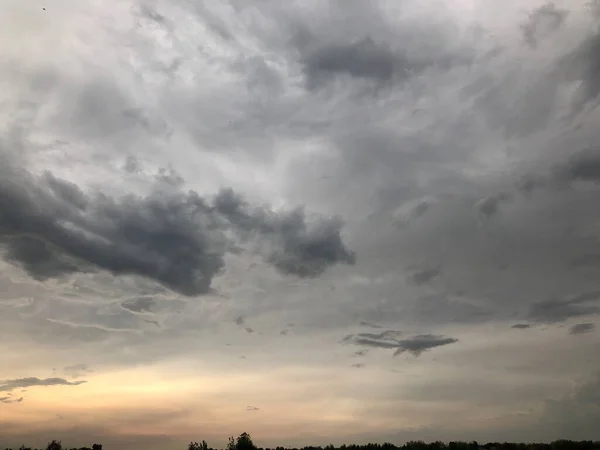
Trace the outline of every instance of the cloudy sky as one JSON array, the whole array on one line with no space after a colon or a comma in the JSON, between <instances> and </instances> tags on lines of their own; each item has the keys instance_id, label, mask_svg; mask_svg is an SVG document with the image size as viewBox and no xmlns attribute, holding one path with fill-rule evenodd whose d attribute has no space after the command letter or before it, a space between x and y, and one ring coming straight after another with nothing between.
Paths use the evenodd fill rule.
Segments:
<instances>
[{"instance_id":1,"label":"cloudy sky","mask_svg":"<svg viewBox=\"0 0 600 450\"><path fill-rule=\"evenodd\" d=\"M381 0L216 1L182 0L0 0L0 343L0 445L41 445L55 437L71 447L99 442L114 448L181 449L193 438L223 448L228 436L247 431L262 446L443 439L509 440L600 439L600 360L597 356L600 307L600 3L591 1Z\"/></svg>"}]
</instances>

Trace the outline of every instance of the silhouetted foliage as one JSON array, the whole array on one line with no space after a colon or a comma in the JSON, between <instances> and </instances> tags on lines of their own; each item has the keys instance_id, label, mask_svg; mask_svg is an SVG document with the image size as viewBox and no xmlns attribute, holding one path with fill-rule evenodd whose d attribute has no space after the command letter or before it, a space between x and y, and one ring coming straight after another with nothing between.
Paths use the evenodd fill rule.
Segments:
<instances>
[{"instance_id":1,"label":"silhouetted foliage","mask_svg":"<svg viewBox=\"0 0 600 450\"><path fill-rule=\"evenodd\" d=\"M582 441L560 440L549 443L508 443L490 442L482 445L474 441L470 442L454 441L446 443L439 441L428 443L421 441L410 441L400 446L389 443L380 444L372 443L361 445L342 445L338 447L331 444L324 447L318 446L306 446L300 449L292 449L279 446L273 449L256 447L248 433L243 433L236 438L230 437L225 450L600 450L600 441ZM213 450L204 440L200 442L190 442L187 450ZM52 440L44 450L64 450L60 441ZM93 444L91 448L87 447L73 448L68 450L103 450L101 444ZM18 450L38 450L22 445Z\"/></svg>"},{"instance_id":2,"label":"silhouetted foliage","mask_svg":"<svg viewBox=\"0 0 600 450\"><path fill-rule=\"evenodd\" d=\"M188 450L209 450L209 448L207 442L203 440L201 443L195 442L190 442L190 444L188 446Z\"/></svg>"},{"instance_id":3,"label":"silhouetted foliage","mask_svg":"<svg viewBox=\"0 0 600 450\"><path fill-rule=\"evenodd\" d=\"M61 441L51 440L53 441L49 442L46 448L46 450L62 450L62 446Z\"/></svg>"}]
</instances>

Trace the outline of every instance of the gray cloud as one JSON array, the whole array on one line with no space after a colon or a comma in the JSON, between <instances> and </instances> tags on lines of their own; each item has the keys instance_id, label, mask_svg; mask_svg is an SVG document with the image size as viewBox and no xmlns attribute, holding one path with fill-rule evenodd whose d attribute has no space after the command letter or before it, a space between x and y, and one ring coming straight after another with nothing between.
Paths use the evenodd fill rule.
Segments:
<instances>
[{"instance_id":1,"label":"gray cloud","mask_svg":"<svg viewBox=\"0 0 600 450\"><path fill-rule=\"evenodd\" d=\"M548 2L531 12L526 22L521 26L525 40L531 47L536 47L540 39L543 39L560 28L570 13L566 10L558 8L553 2Z\"/></svg>"},{"instance_id":2,"label":"gray cloud","mask_svg":"<svg viewBox=\"0 0 600 450\"><path fill-rule=\"evenodd\" d=\"M251 208L243 198L230 189L224 189L217 195L214 202L216 210L229 220L235 227L243 233L251 233L255 232L263 236L274 239L276 247L268 257L268 261L276 267L282 273L295 275L301 277L315 277L320 275L331 265L341 263L352 265L356 262L355 253L347 249L342 240L341 231L343 223L339 216L327 220L323 219L308 225L304 209L296 209L286 214L275 214L262 208Z\"/></svg>"},{"instance_id":3,"label":"gray cloud","mask_svg":"<svg viewBox=\"0 0 600 450\"><path fill-rule=\"evenodd\" d=\"M156 176L157 181L164 183L171 186L177 187L182 186L185 182L184 178L176 171L171 167L166 168L160 168Z\"/></svg>"},{"instance_id":4,"label":"gray cloud","mask_svg":"<svg viewBox=\"0 0 600 450\"><path fill-rule=\"evenodd\" d=\"M546 401L545 406L540 422L542 429L548 434L550 439L558 439L567 436L579 436L583 439L594 439L595 433L595 426L600 418L600 378L597 374L584 382L579 382L571 392L559 398Z\"/></svg>"},{"instance_id":5,"label":"gray cloud","mask_svg":"<svg viewBox=\"0 0 600 450\"><path fill-rule=\"evenodd\" d=\"M458 339L437 335L427 334L425 335L418 335L409 339L398 341L399 345L394 355L398 355L404 352L412 353L415 356L419 356L424 352L434 348L451 344L458 342Z\"/></svg>"},{"instance_id":6,"label":"gray cloud","mask_svg":"<svg viewBox=\"0 0 600 450\"><path fill-rule=\"evenodd\" d=\"M237 325L241 326L244 325L245 321L245 320L244 316L238 316L234 321Z\"/></svg>"},{"instance_id":7,"label":"gray cloud","mask_svg":"<svg viewBox=\"0 0 600 450\"><path fill-rule=\"evenodd\" d=\"M375 324L365 321L361 321L360 324L361 326L365 326L367 327L379 329L382 328L380 325Z\"/></svg>"},{"instance_id":8,"label":"gray cloud","mask_svg":"<svg viewBox=\"0 0 600 450\"><path fill-rule=\"evenodd\" d=\"M595 324L591 323L580 323L574 325L570 327L569 332L569 334L576 335L589 333L594 331L596 327L595 328Z\"/></svg>"},{"instance_id":9,"label":"gray cloud","mask_svg":"<svg viewBox=\"0 0 600 450\"><path fill-rule=\"evenodd\" d=\"M411 280L417 285L422 285L427 283L432 280L440 274L442 270L442 266L433 267L424 269L416 272L411 275Z\"/></svg>"},{"instance_id":10,"label":"gray cloud","mask_svg":"<svg viewBox=\"0 0 600 450\"><path fill-rule=\"evenodd\" d=\"M71 365L63 368L63 373L72 378L80 378L86 374L93 372L93 371L87 364L83 364L79 364Z\"/></svg>"},{"instance_id":11,"label":"gray cloud","mask_svg":"<svg viewBox=\"0 0 600 450\"><path fill-rule=\"evenodd\" d=\"M508 202L512 199L511 195L507 193L501 192L487 197L477 202L475 206L477 210L487 218L491 218L492 216L496 214L502 204Z\"/></svg>"},{"instance_id":12,"label":"gray cloud","mask_svg":"<svg viewBox=\"0 0 600 450\"><path fill-rule=\"evenodd\" d=\"M586 293L580 294L569 299L561 300L547 300L535 303L530 308L528 316L531 320L540 322L555 323L564 321L570 318L579 317L600 313L600 307L595 304L600 300L600 292L596 291Z\"/></svg>"},{"instance_id":13,"label":"gray cloud","mask_svg":"<svg viewBox=\"0 0 600 450\"><path fill-rule=\"evenodd\" d=\"M428 334L420 335L416 335L407 339L396 339L402 332L389 330L378 334L368 333L363 333L351 334L344 337L343 342L351 343L356 345L376 348L389 349L395 349L394 356L407 352L411 353L415 356L419 356L424 352L434 348L458 342L458 339L437 335Z\"/></svg>"},{"instance_id":14,"label":"gray cloud","mask_svg":"<svg viewBox=\"0 0 600 450\"><path fill-rule=\"evenodd\" d=\"M55 386L60 385L71 386L75 386L88 382L83 380L79 381L71 382L61 378L52 378L40 379L36 377L4 380L0 380L0 392L6 392L21 388L43 386Z\"/></svg>"},{"instance_id":15,"label":"gray cloud","mask_svg":"<svg viewBox=\"0 0 600 450\"><path fill-rule=\"evenodd\" d=\"M324 47L310 53L305 57L304 64L309 86L318 86L329 77L344 74L352 77L370 79L377 82L390 82L392 78L405 79L409 77L413 71L419 71L423 69L423 62L416 60L412 61L406 60L397 55L385 44L376 42L372 38L368 37L356 42L348 44L332 45Z\"/></svg>"},{"instance_id":16,"label":"gray cloud","mask_svg":"<svg viewBox=\"0 0 600 450\"><path fill-rule=\"evenodd\" d=\"M597 183L600 182L600 150L596 149L588 148L576 152L569 156L568 160L555 168L555 173L558 179L568 182L572 182L576 181Z\"/></svg>"},{"instance_id":17,"label":"gray cloud","mask_svg":"<svg viewBox=\"0 0 600 450\"><path fill-rule=\"evenodd\" d=\"M321 219L309 225L302 210L278 213L264 209L252 211L245 201L231 190L223 190L214 198L214 206L193 191L186 194L178 192L154 193L146 197L124 196L118 200L102 194L93 197L85 194L75 185L56 178L49 173L37 179L30 174L3 166L4 175L0 181L0 209L5 212L0 217L0 240L6 248L5 255L8 261L19 264L35 278L42 280L98 267L114 274L135 274L154 279L164 285L185 295L195 295L209 292L212 278L223 269L226 248L225 229L230 226L244 234L253 233L272 241L273 249L267 258L280 272L305 277L318 277L330 266L341 262L354 264L354 254L345 247L340 234L342 223L339 219Z\"/></svg>"},{"instance_id":18,"label":"gray cloud","mask_svg":"<svg viewBox=\"0 0 600 450\"><path fill-rule=\"evenodd\" d=\"M514 436L516 419L497 417L476 428L447 423L466 415L462 423L480 424L497 413L517 414L557 391L555 386L596 367L588 340L552 332L532 341L506 327L525 330L540 323L590 322L600 306L593 298L575 300L570 294L599 290L598 193L598 20L566 0L560 3L567 13L549 3L533 11L521 29L522 13L544 2L470 2L464 10L453 2L331 0L327 2L228 2L218 7L209 2L157 1L130 17L128 5L97 29L92 28L108 11L80 18L79 8L68 8L74 23L89 29L91 38L77 43L78 52L14 53L9 45L0 50L12 54L0 68L7 97L3 129L14 120L17 126L3 135L3 151L24 155L11 167L0 161L0 242L5 257L45 283L35 283L4 263L0 281L1 340L38 343L39 348L73 360L44 363L60 367L81 360L127 366L168 357L193 358L217 348L237 351L215 356L214 368L243 364L249 370L291 360L300 367L319 361L328 372L332 351L312 334L342 336L362 318L385 329L360 329L346 341L346 364L361 364L369 349L370 390L349 388L373 418L412 413L377 400L399 390L388 374L394 359L377 360L376 348L413 355L455 342L453 337L419 334L421 330L457 330L475 343L403 366L398 384L415 379L414 401L419 403L420 438L466 435ZM545 391L523 383L522 372L541 374L551 387ZM244 321L225 325L242 313L258 333L247 335ZM483 381L475 396L462 370ZM164 285L177 292L154 292L140 282ZM292 320L300 325L284 339L282 325ZM260 205L306 205L316 216L301 210ZM455 374L461 380L436 391L435 386ZM596 433L597 423L578 415L584 425ZM181 298L214 291L223 294L196 299ZM93 289L80 281L103 275ZM38 36L43 27L35 27L35 45L49 41ZM94 69L108 66L110 81ZM376 439L388 437L383 420ZM316 279L292 281L282 274ZM56 176L34 176L47 168Z\"/></svg>"},{"instance_id":19,"label":"gray cloud","mask_svg":"<svg viewBox=\"0 0 600 450\"><path fill-rule=\"evenodd\" d=\"M142 166L139 160L134 156L131 155L126 158L125 164L124 162L123 168L126 172L131 173L137 173L141 172L142 168Z\"/></svg>"},{"instance_id":20,"label":"gray cloud","mask_svg":"<svg viewBox=\"0 0 600 450\"><path fill-rule=\"evenodd\" d=\"M121 306L125 309L134 312L139 313L152 312L152 307L156 304L155 300L151 297L138 297L130 299L121 302Z\"/></svg>"}]
</instances>

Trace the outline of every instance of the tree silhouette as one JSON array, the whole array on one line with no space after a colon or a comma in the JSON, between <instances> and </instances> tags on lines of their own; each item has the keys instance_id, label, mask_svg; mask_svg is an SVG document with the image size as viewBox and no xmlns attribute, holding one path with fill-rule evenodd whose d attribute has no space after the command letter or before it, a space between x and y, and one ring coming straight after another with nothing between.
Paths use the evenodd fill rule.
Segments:
<instances>
[{"instance_id":1,"label":"tree silhouette","mask_svg":"<svg viewBox=\"0 0 600 450\"><path fill-rule=\"evenodd\" d=\"M257 448L254 444L249 434L245 432L238 437L235 445L235 449L238 450L256 450Z\"/></svg>"},{"instance_id":2,"label":"tree silhouette","mask_svg":"<svg viewBox=\"0 0 600 450\"><path fill-rule=\"evenodd\" d=\"M61 441L51 440L53 441L49 442L46 448L46 450L62 450L62 446Z\"/></svg>"},{"instance_id":3,"label":"tree silhouette","mask_svg":"<svg viewBox=\"0 0 600 450\"><path fill-rule=\"evenodd\" d=\"M188 450L208 450L209 448L207 443L204 439L201 443L195 442L190 442L190 444L188 446Z\"/></svg>"},{"instance_id":4,"label":"tree silhouette","mask_svg":"<svg viewBox=\"0 0 600 450\"><path fill-rule=\"evenodd\" d=\"M92 450L102 450L102 445L100 444L94 443L92 446Z\"/></svg>"}]
</instances>

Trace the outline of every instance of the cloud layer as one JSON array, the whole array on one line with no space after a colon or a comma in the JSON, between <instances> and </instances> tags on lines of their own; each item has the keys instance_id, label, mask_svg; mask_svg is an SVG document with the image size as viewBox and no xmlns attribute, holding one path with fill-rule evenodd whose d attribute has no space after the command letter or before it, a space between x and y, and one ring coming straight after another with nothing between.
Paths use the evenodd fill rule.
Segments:
<instances>
[{"instance_id":1,"label":"cloud layer","mask_svg":"<svg viewBox=\"0 0 600 450\"><path fill-rule=\"evenodd\" d=\"M201 438L215 446L235 429L248 430L261 446L412 440L541 440L595 437L598 318L600 314L600 213L597 206L600 189L600 35L598 6L585 0L559 1L355 0L268 2L163 0L91 2L56 0L44 10L28 3L0 0L0 87L5 94L0 112L0 340L3 344L0 435L17 447L27 434L41 447L52 430L60 430L65 443L91 436L119 448L177 448Z\"/></svg>"}]
</instances>

